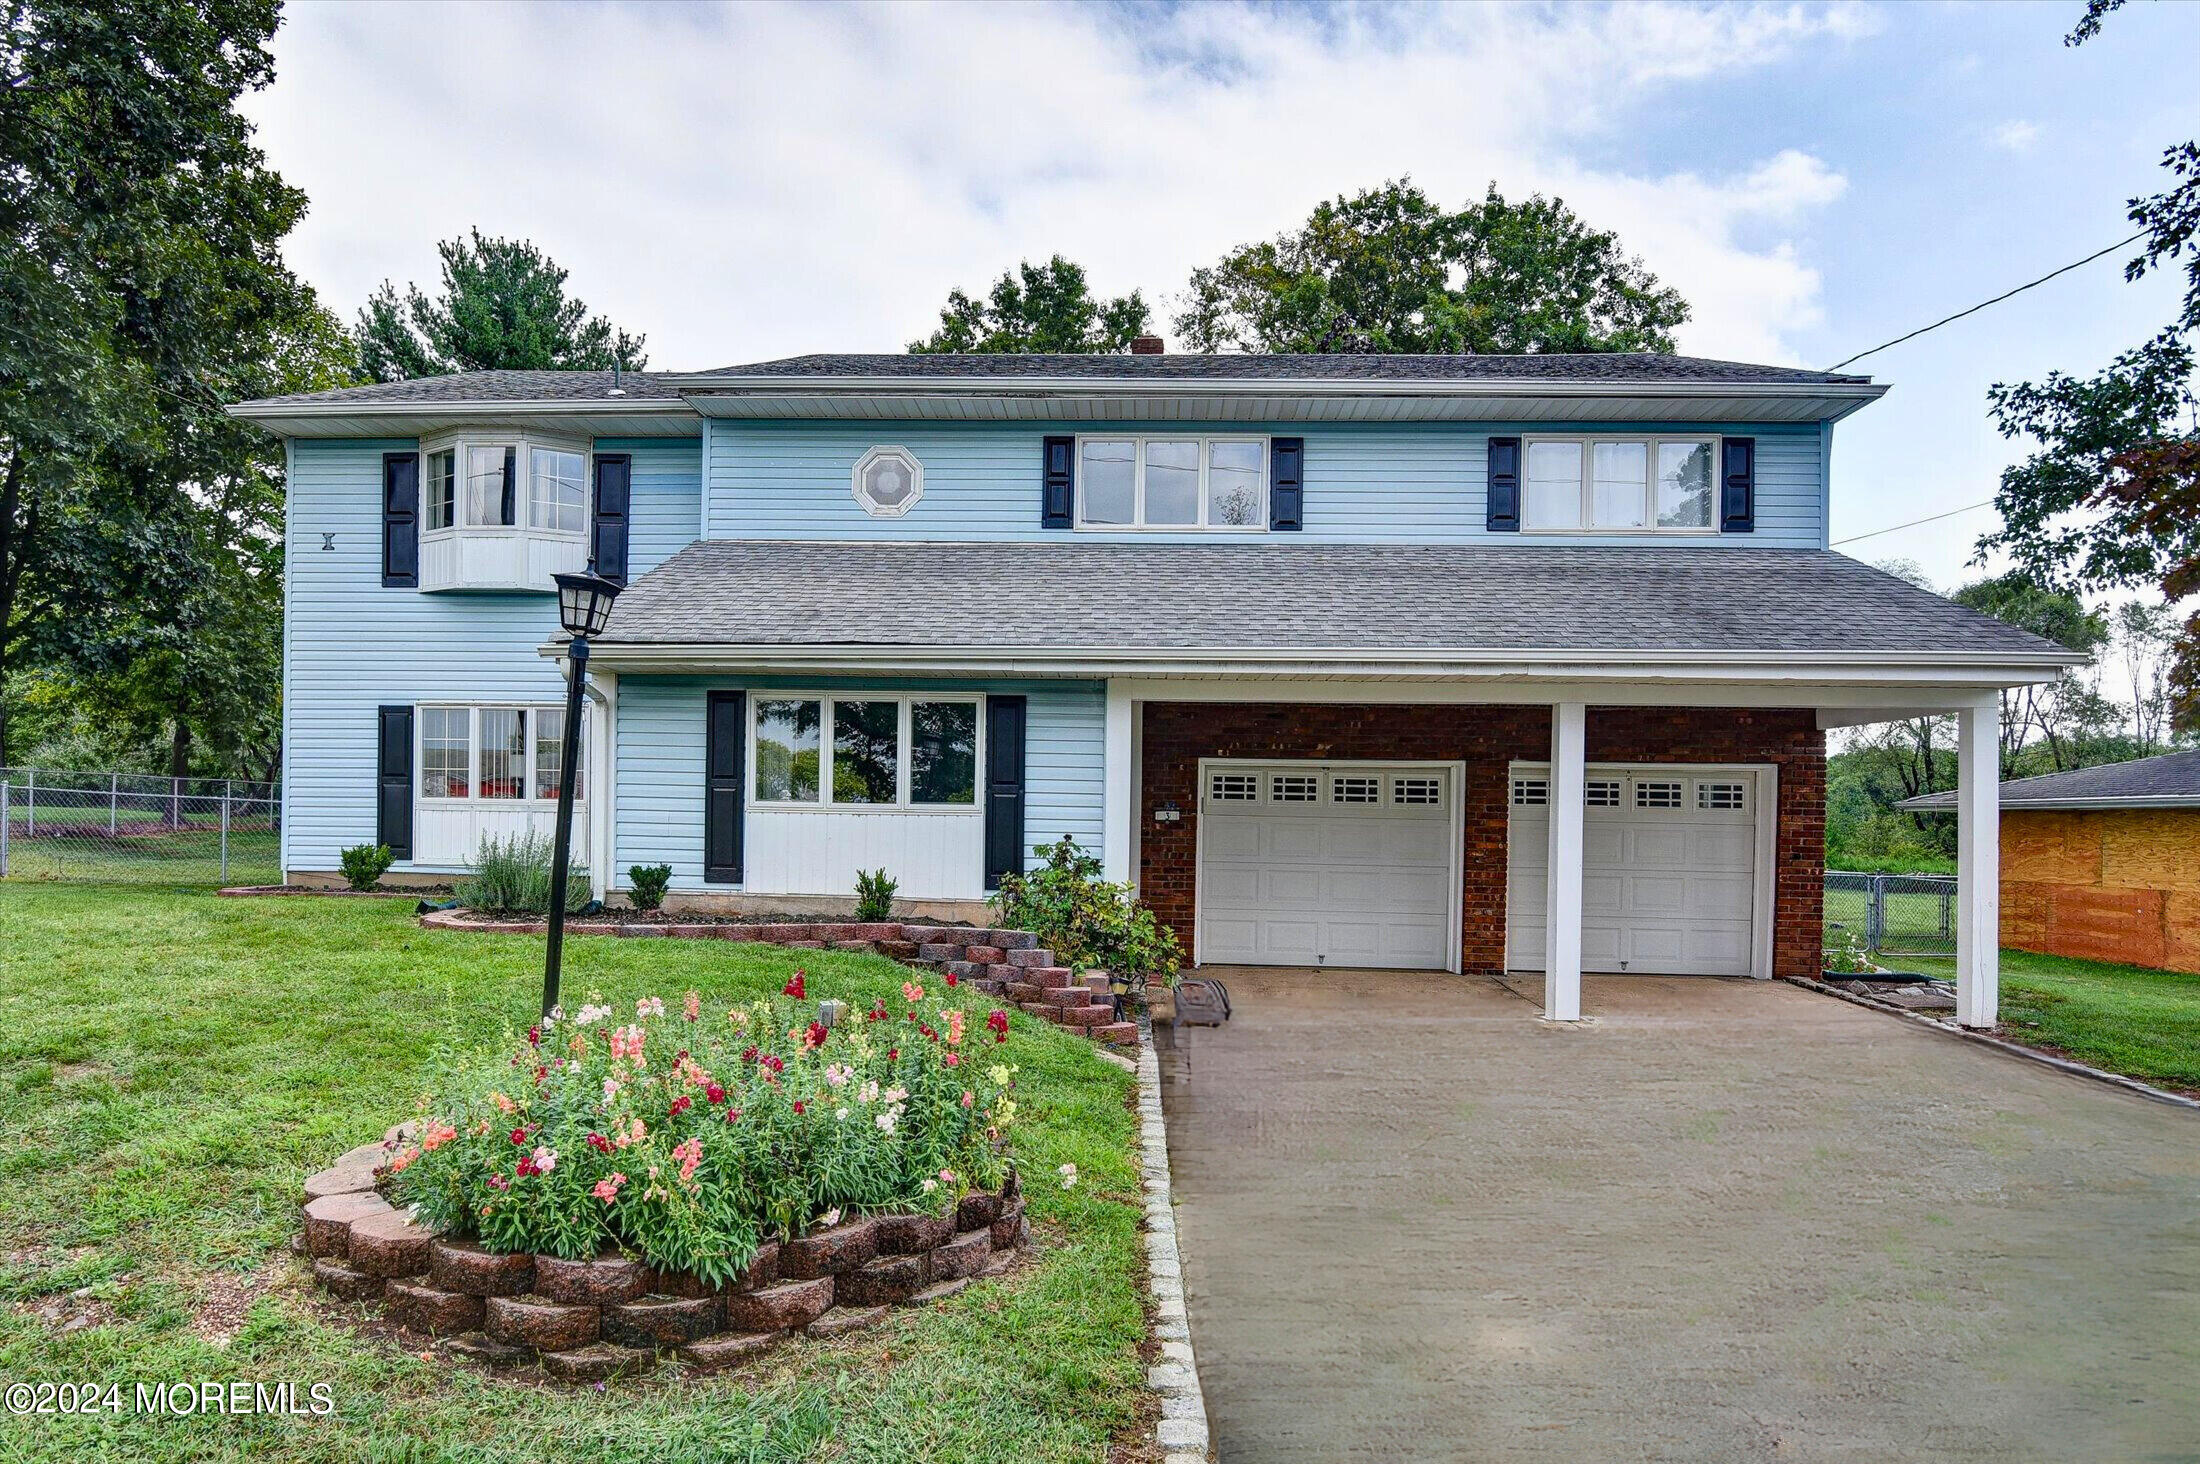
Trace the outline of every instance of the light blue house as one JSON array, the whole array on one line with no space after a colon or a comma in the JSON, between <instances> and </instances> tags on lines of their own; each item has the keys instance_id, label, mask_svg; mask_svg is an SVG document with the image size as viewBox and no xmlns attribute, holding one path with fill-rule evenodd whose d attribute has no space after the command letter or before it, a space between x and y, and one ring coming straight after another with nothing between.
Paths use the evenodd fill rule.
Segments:
<instances>
[{"instance_id":1,"label":"light blue house","mask_svg":"<svg viewBox=\"0 0 2200 1464\"><path fill-rule=\"evenodd\" d=\"M590 563L629 582L591 664L577 857L616 886L631 863L671 864L676 903L758 910L844 909L859 869L887 868L916 908L976 917L998 877L1062 835L1100 852L1208 963L1544 970L1549 1015L1577 1017L1581 971L1797 975L1818 967L1826 728L1933 710L1962 718L1963 1018L1994 1015L1996 691L2054 676L2065 654L1827 550L1828 470L1837 422L1886 390L1867 378L1660 356L1400 357L1174 356L1150 341L1131 356L811 356L698 373L481 373L250 402L233 410L288 441L285 866L292 878L327 876L348 844L388 843L404 876L453 874L487 834L547 827L559 762L560 645L549 576Z\"/></svg>"}]
</instances>

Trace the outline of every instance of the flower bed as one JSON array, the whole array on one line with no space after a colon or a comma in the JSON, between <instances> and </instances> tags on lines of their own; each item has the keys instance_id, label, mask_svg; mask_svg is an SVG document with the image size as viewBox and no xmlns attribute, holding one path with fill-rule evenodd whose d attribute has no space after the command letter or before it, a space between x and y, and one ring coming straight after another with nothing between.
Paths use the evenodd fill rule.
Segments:
<instances>
[{"instance_id":1,"label":"flower bed","mask_svg":"<svg viewBox=\"0 0 2200 1464\"><path fill-rule=\"evenodd\" d=\"M669 1015L662 999L643 999L630 1020L597 1003L531 1030L496 1059L454 1062L418 1119L308 1181L304 1236L319 1280L340 1298L383 1298L393 1321L462 1338L459 1349L495 1363L539 1358L553 1376L587 1380L642 1364L667 1348L704 1367L753 1351L791 1330L854 1325L888 1304L922 1299L984 1270L1026 1233L1004 1138L1015 1118L1014 1066L1001 1060L1009 1020L997 1009L980 1018L908 981L898 1012L882 1001L826 1026L796 975L781 996L707 1014L692 991Z\"/></svg>"}]
</instances>

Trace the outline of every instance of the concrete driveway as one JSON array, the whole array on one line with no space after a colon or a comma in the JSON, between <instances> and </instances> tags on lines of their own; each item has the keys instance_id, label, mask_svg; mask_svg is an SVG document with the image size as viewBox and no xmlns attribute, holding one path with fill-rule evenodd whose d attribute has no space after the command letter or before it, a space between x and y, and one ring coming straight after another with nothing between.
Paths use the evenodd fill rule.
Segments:
<instances>
[{"instance_id":1,"label":"concrete driveway","mask_svg":"<svg viewBox=\"0 0 2200 1464\"><path fill-rule=\"evenodd\" d=\"M1186 1029L1161 1057L1190 1319L1216 1438L1226 1464L1352 1459L1539 1460L2200 1460L2200 1114L2155 1104L1777 982L1591 977L1580 1029L1541 1024L1534 1001L1493 980L1420 974L1226 970L1237 1014L1223 1029Z\"/></svg>"}]
</instances>

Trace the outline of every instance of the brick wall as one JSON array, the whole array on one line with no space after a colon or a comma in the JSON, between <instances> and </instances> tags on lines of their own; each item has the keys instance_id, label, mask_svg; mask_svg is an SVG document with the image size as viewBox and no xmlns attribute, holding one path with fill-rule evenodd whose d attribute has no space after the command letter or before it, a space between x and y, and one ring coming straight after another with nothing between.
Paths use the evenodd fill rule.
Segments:
<instances>
[{"instance_id":1,"label":"brick wall","mask_svg":"<svg viewBox=\"0 0 2200 1464\"><path fill-rule=\"evenodd\" d=\"M1464 762L1463 963L1468 971L1499 971L1504 959L1508 763L1549 757L1550 710L1542 706L1341 706L1281 704L1148 703L1143 712L1140 892L1191 949L1199 758L1397 759ZM1820 965L1825 785L1824 739L1810 710L1590 708L1586 752L1592 762L1752 762L1778 765L1774 965L1777 974L1815 975ZM1184 817L1174 825L1153 823L1152 811L1163 802L1174 802Z\"/></svg>"}]
</instances>

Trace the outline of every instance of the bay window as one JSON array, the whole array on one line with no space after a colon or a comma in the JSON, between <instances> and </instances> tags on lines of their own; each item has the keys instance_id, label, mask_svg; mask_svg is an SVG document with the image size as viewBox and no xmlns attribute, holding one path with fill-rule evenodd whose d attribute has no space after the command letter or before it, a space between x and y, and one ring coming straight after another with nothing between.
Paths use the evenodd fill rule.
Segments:
<instances>
[{"instance_id":1,"label":"bay window","mask_svg":"<svg viewBox=\"0 0 2200 1464\"><path fill-rule=\"evenodd\" d=\"M555 706L424 706L419 708L419 797L445 805L454 801L532 803L556 800L563 761L563 709ZM576 776L575 801L585 798L585 777ZM585 758L585 734L581 754Z\"/></svg>"},{"instance_id":2,"label":"bay window","mask_svg":"<svg viewBox=\"0 0 2200 1464\"><path fill-rule=\"evenodd\" d=\"M754 804L783 808L910 810L975 810L979 743L978 700L975 696L850 694L846 696L761 694L751 699L751 799Z\"/></svg>"},{"instance_id":3,"label":"bay window","mask_svg":"<svg viewBox=\"0 0 2200 1464\"><path fill-rule=\"evenodd\" d=\"M584 439L562 439L529 432L458 429L422 443L421 590L554 591L553 575L583 569L588 557L591 443Z\"/></svg>"},{"instance_id":4,"label":"bay window","mask_svg":"<svg viewBox=\"0 0 2200 1464\"><path fill-rule=\"evenodd\" d=\"M1267 528L1266 439L1254 438L1139 437L1091 436L1079 440L1077 519L1080 528L1257 531Z\"/></svg>"},{"instance_id":5,"label":"bay window","mask_svg":"<svg viewBox=\"0 0 2200 1464\"><path fill-rule=\"evenodd\" d=\"M1530 438L1525 445L1521 525L1524 531L1623 531L1714 532L1714 488L1718 438L1685 435L1659 436Z\"/></svg>"}]
</instances>

